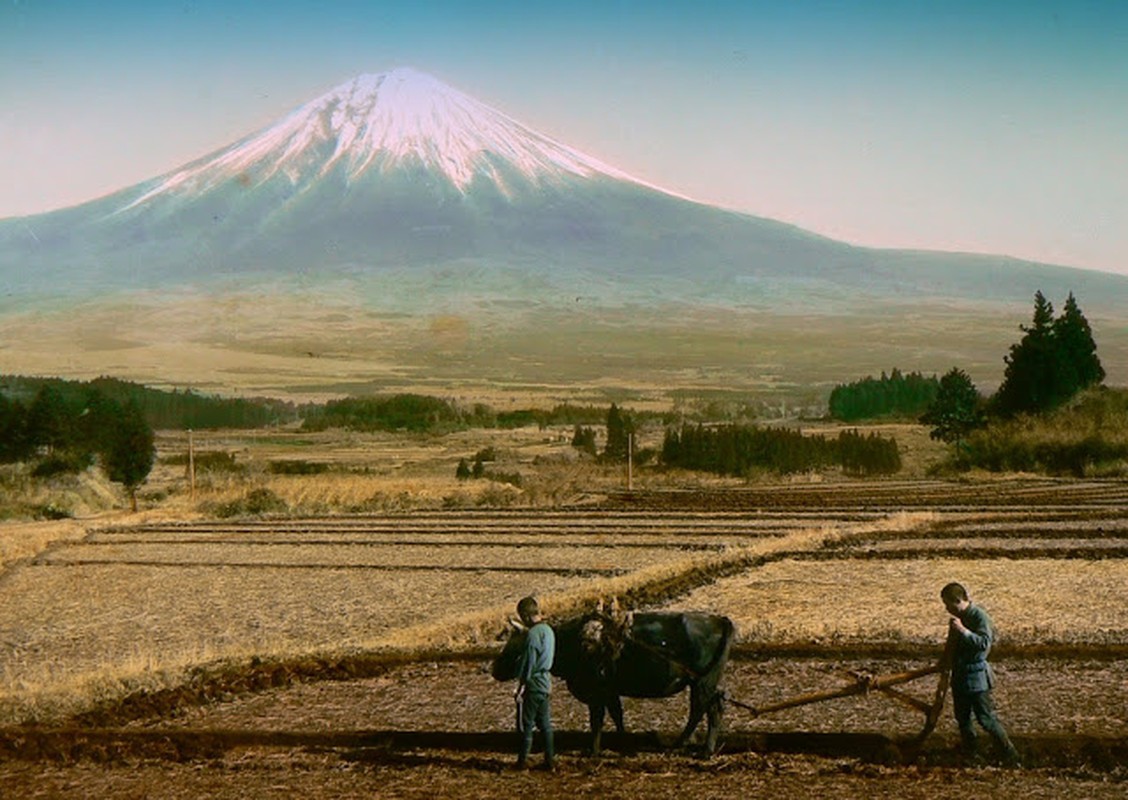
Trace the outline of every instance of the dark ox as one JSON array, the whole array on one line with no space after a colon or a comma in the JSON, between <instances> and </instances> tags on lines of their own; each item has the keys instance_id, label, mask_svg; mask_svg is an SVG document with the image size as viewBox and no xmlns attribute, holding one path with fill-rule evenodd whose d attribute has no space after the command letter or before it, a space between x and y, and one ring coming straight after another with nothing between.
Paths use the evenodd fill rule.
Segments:
<instances>
[{"instance_id":1,"label":"dark ox","mask_svg":"<svg viewBox=\"0 0 1128 800\"><path fill-rule=\"evenodd\" d=\"M734 634L734 625L727 617L698 613L640 613L632 615L629 627L619 628L621 635L608 646L608 633L616 629L602 614L593 614L552 625L556 635L556 650L552 674L564 680L571 695L588 706L592 735L591 752L598 756L605 713L609 711L618 731L624 731L621 697L664 698L690 688L690 714L677 746L686 745L703 717L709 718L705 752L714 752L722 721L723 696L718 688ZM525 642L525 633L519 629L511 634L502 652L493 662L493 678L504 681L516 678L516 665ZM592 630L605 634L593 642Z\"/></svg>"}]
</instances>

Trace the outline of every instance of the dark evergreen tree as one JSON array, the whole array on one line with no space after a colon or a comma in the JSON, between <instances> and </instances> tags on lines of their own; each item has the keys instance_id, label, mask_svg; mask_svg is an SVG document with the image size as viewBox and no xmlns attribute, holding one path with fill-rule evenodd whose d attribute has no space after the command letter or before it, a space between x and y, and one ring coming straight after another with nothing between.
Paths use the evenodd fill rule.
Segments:
<instances>
[{"instance_id":1,"label":"dark evergreen tree","mask_svg":"<svg viewBox=\"0 0 1128 800\"><path fill-rule=\"evenodd\" d=\"M940 381L938 394L932 404L920 419L921 423L934 426L930 433L931 438L954 444L958 453L964 438L973 430L983 425L984 419L981 396L968 375L958 368L953 367Z\"/></svg>"},{"instance_id":2,"label":"dark evergreen tree","mask_svg":"<svg viewBox=\"0 0 1128 800\"><path fill-rule=\"evenodd\" d=\"M1009 355L1004 358L1006 365L1003 382L993 399L993 407L1002 415L1009 416L1019 413L1036 413L1053 408L1067 397L1062 355L1054 338L1053 307L1039 290L1035 296L1033 319L1030 327L1020 326L1025 335L1019 342L1011 346Z\"/></svg>"},{"instance_id":3,"label":"dark evergreen tree","mask_svg":"<svg viewBox=\"0 0 1128 800\"><path fill-rule=\"evenodd\" d=\"M44 384L39 389L28 410L26 421L26 433L31 447L44 447L50 452L64 447L70 441L76 415L71 412L61 392L49 384Z\"/></svg>"},{"instance_id":4,"label":"dark evergreen tree","mask_svg":"<svg viewBox=\"0 0 1128 800\"><path fill-rule=\"evenodd\" d=\"M634 426L629 416L612 403L608 412L606 421L607 433L607 439L603 455L604 460L614 463L626 462L628 453L629 438L634 432Z\"/></svg>"},{"instance_id":5,"label":"dark evergreen tree","mask_svg":"<svg viewBox=\"0 0 1128 800\"><path fill-rule=\"evenodd\" d=\"M81 409L76 417L70 445L73 450L89 453L104 452L111 446L115 427L119 424L123 414L122 404L106 396L93 386L88 386L83 394Z\"/></svg>"},{"instance_id":6,"label":"dark evergreen tree","mask_svg":"<svg viewBox=\"0 0 1128 800\"><path fill-rule=\"evenodd\" d=\"M471 470L466 458L461 458L457 466L455 475L458 480L465 480L471 478Z\"/></svg>"},{"instance_id":7,"label":"dark evergreen tree","mask_svg":"<svg viewBox=\"0 0 1128 800\"><path fill-rule=\"evenodd\" d=\"M577 423L574 427L573 435L571 445L574 448L592 455L596 455L596 438L595 431L591 427L583 426Z\"/></svg>"},{"instance_id":8,"label":"dark evergreen tree","mask_svg":"<svg viewBox=\"0 0 1128 800\"><path fill-rule=\"evenodd\" d=\"M1005 416L1021 413L1038 413L1050 410L1067 400L1081 389L1100 384L1106 374L1096 354L1096 347L1089 324L1080 310L1072 293L1068 297L1062 314L1054 320L1052 307L1039 291L1035 296L1035 307L1032 327L1021 326L1025 334L1022 340L1011 347L1003 382L992 401L993 409Z\"/></svg>"},{"instance_id":9,"label":"dark evergreen tree","mask_svg":"<svg viewBox=\"0 0 1128 800\"><path fill-rule=\"evenodd\" d=\"M1089 323L1080 310L1071 291L1061 314L1053 323L1053 334L1062 362L1064 385L1062 389L1066 397L1071 396L1079 390L1101 384L1105 377L1105 372L1096 353L1096 346Z\"/></svg>"},{"instance_id":10,"label":"dark evergreen tree","mask_svg":"<svg viewBox=\"0 0 1128 800\"><path fill-rule=\"evenodd\" d=\"M145 480L152 468L155 458L154 434L136 403L131 401L120 407L121 412L111 433L107 447L102 453L103 465L110 479L123 485L129 495L132 510L137 511L136 491Z\"/></svg>"},{"instance_id":11,"label":"dark evergreen tree","mask_svg":"<svg viewBox=\"0 0 1128 800\"><path fill-rule=\"evenodd\" d=\"M13 462L25 459L29 454L29 446L26 429L26 411L21 403L10 399L0 392L0 462Z\"/></svg>"}]
</instances>

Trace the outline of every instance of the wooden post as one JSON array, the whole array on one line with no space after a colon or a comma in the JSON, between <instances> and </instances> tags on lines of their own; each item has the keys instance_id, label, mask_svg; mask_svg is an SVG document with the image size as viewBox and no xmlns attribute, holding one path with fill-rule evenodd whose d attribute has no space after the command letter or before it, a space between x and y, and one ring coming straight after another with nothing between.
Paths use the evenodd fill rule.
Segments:
<instances>
[{"instance_id":1,"label":"wooden post","mask_svg":"<svg viewBox=\"0 0 1128 800\"><path fill-rule=\"evenodd\" d=\"M196 496L196 481L194 461L194 452L193 433L191 429L188 429L188 468L190 488L190 500L194 503Z\"/></svg>"},{"instance_id":2,"label":"wooden post","mask_svg":"<svg viewBox=\"0 0 1128 800\"><path fill-rule=\"evenodd\" d=\"M627 486L627 490L632 492L633 488L633 433L628 433L628 447Z\"/></svg>"}]
</instances>

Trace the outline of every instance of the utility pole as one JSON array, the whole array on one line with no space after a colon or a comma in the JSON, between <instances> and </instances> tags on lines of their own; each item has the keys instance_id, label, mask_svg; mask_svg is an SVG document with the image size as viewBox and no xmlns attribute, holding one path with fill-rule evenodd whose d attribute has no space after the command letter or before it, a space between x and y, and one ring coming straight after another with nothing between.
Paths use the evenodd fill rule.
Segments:
<instances>
[{"instance_id":1,"label":"utility pole","mask_svg":"<svg viewBox=\"0 0 1128 800\"><path fill-rule=\"evenodd\" d=\"M193 433L191 429L188 429L188 474L190 485L190 500L194 503L196 496L196 479L194 461L194 452Z\"/></svg>"},{"instance_id":2,"label":"utility pole","mask_svg":"<svg viewBox=\"0 0 1128 800\"><path fill-rule=\"evenodd\" d=\"M627 474L627 491L633 491L633 433L628 433Z\"/></svg>"}]
</instances>

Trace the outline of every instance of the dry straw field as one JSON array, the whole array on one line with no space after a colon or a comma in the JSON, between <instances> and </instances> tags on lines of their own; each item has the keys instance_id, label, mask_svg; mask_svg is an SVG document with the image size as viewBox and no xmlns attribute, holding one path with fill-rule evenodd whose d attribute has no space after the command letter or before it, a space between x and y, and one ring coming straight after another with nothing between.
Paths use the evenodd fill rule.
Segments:
<instances>
[{"instance_id":1,"label":"dry straw field","mask_svg":"<svg viewBox=\"0 0 1128 800\"><path fill-rule=\"evenodd\" d=\"M1054 797L1123 797L1128 741L1128 629L1121 616L1128 599L1128 485L1117 481L979 480L845 481L824 476L764 485L641 475L629 492L620 473L574 462L553 432L527 430L511 438L500 468L523 473L522 484L455 481L453 464L484 443L476 438L416 441L410 454L392 445L373 459L365 441L257 437L204 439L203 450L227 448L241 471L201 474L193 498L168 440L143 515L3 528L0 538L0 778L15 795L164 796L489 796L523 794L681 797L688 779L707 797L786 791L798 797L1038 796L1052 786ZM725 681L731 697L756 706L849 682L851 673L886 674L935 664L947 623L937 592L949 580L962 580L991 611L1002 635L995 653L1000 710L1028 761L1022 772L968 769L953 761L954 727L947 715L921 751L897 749L922 726L919 712L880 696L851 697L760 717L729 706L727 750L708 762L664 750L684 720L685 699L627 701L627 723L636 738L611 738L608 758L594 763L580 755L587 712L559 686L554 711L564 757L557 775L509 775L512 715L508 689L493 682L485 667L517 598L534 591L557 620L613 597L628 607L713 610L733 618L739 633ZM333 468L315 475L276 474L271 462L320 457ZM265 488L281 505L253 515L234 503ZM934 676L908 688L930 700Z\"/></svg>"}]
</instances>

